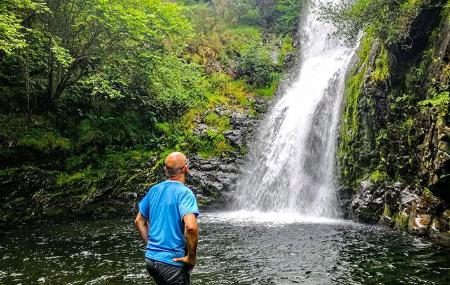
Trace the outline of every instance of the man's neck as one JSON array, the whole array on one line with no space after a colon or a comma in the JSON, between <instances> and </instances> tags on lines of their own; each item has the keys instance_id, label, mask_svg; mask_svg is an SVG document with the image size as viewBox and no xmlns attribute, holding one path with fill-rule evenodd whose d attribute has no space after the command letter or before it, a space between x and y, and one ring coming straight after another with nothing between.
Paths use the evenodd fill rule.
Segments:
<instances>
[{"instance_id":1,"label":"man's neck","mask_svg":"<svg viewBox=\"0 0 450 285\"><path fill-rule=\"evenodd\" d=\"M172 181L176 181L180 182L184 184L186 181L184 173L183 175L179 175L171 177L168 178L168 180Z\"/></svg>"}]
</instances>

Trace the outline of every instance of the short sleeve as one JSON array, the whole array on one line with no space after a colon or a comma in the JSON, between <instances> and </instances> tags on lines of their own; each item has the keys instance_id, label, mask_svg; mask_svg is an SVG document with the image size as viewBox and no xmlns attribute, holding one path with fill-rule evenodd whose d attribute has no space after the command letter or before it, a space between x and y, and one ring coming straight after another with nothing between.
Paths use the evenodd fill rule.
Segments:
<instances>
[{"instance_id":1,"label":"short sleeve","mask_svg":"<svg viewBox=\"0 0 450 285\"><path fill-rule=\"evenodd\" d=\"M139 211L142 216L147 219L149 218L149 200L148 198L149 194L148 192L140 202L139 205Z\"/></svg>"},{"instance_id":2,"label":"short sleeve","mask_svg":"<svg viewBox=\"0 0 450 285\"><path fill-rule=\"evenodd\" d=\"M187 190L180 198L178 206L180 217L182 218L186 215L192 213L196 215L197 217L199 214L199 212L196 200L194 195L191 190Z\"/></svg>"}]
</instances>

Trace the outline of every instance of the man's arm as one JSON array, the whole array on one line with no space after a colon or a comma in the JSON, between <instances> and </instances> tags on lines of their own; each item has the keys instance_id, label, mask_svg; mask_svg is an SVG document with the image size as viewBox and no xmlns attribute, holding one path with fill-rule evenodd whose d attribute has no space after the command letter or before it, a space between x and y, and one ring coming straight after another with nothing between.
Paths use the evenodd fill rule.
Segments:
<instances>
[{"instance_id":1,"label":"man's arm","mask_svg":"<svg viewBox=\"0 0 450 285\"><path fill-rule=\"evenodd\" d=\"M197 220L195 214L188 214L183 217L183 219L185 226L185 233L187 252L185 257L179 258L174 258L173 261L178 262L182 262L188 265L191 269L195 267L196 261L196 257L198 238L198 225Z\"/></svg>"},{"instance_id":2,"label":"man's arm","mask_svg":"<svg viewBox=\"0 0 450 285\"><path fill-rule=\"evenodd\" d=\"M135 220L135 225L139 233L142 240L143 240L144 244L147 244L148 240L148 222L146 218L139 213L138 214Z\"/></svg>"}]
</instances>

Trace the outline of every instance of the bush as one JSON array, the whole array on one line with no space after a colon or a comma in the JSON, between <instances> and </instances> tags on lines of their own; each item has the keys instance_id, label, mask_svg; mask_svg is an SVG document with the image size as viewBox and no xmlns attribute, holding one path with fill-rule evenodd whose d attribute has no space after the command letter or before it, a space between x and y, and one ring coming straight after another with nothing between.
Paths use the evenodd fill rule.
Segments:
<instances>
[{"instance_id":1,"label":"bush","mask_svg":"<svg viewBox=\"0 0 450 285\"><path fill-rule=\"evenodd\" d=\"M244 77L248 83L256 86L257 87L265 87L269 85L272 81L272 73L274 69L272 59L267 49L263 48L258 45L254 45L247 49L242 55L240 59L238 69L239 75Z\"/></svg>"},{"instance_id":2,"label":"bush","mask_svg":"<svg viewBox=\"0 0 450 285\"><path fill-rule=\"evenodd\" d=\"M299 19L300 11L303 5L303 0L276 0L274 11L275 21L275 28L276 32L287 35L291 35L295 33L297 29L298 19Z\"/></svg>"}]
</instances>

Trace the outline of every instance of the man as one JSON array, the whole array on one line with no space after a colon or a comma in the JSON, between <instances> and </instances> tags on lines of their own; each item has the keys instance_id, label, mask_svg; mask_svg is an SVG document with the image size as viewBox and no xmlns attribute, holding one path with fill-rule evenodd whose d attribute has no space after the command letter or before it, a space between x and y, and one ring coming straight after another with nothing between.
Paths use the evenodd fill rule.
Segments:
<instances>
[{"instance_id":1,"label":"man","mask_svg":"<svg viewBox=\"0 0 450 285\"><path fill-rule=\"evenodd\" d=\"M158 284L190 284L190 272L196 264L196 254L198 238L198 230L197 217L199 213L195 197L191 190L184 185L186 176L189 171L188 162L186 156L178 151L168 155L165 161L165 172L169 179L153 186L139 204L139 212L135 220L135 224L141 238L146 245L145 259L148 272Z\"/></svg>"}]
</instances>

